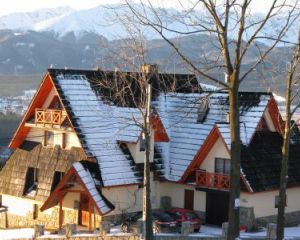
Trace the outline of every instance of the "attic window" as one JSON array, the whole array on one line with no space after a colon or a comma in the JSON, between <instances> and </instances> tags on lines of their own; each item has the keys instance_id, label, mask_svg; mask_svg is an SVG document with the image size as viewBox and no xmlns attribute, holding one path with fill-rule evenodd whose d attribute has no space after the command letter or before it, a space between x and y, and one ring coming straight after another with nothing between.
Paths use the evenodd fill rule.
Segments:
<instances>
[{"instance_id":1,"label":"attic window","mask_svg":"<svg viewBox=\"0 0 300 240\"><path fill-rule=\"evenodd\" d=\"M29 167L27 171L26 176L24 190L23 195L31 197L35 196L36 194L38 182L38 169L36 168Z\"/></svg>"},{"instance_id":2,"label":"attic window","mask_svg":"<svg viewBox=\"0 0 300 240\"><path fill-rule=\"evenodd\" d=\"M49 104L49 109L56 109L60 110L62 109L62 105L61 104L58 96L54 96L54 97L50 105Z\"/></svg>"},{"instance_id":3,"label":"attic window","mask_svg":"<svg viewBox=\"0 0 300 240\"><path fill-rule=\"evenodd\" d=\"M51 192L54 190L61 180L63 178L64 174L64 173L59 171L55 171L52 184L51 188Z\"/></svg>"},{"instance_id":4,"label":"attic window","mask_svg":"<svg viewBox=\"0 0 300 240\"><path fill-rule=\"evenodd\" d=\"M207 114L209 110L209 101L207 97L202 97L204 98L200 99L200 105L198 109L198 113L197 120L198 123L203 123L205 121Z\"/></svg>"},{"instance_id":5,"label":"attic window","mask_svg":"<svg viewBox=\"0 0 300 240\"><path fill-rule=\"evenodd\" d=\"M219 158L215 158L215 172L218 173L230 175L231 167L231 163L230 159Z\"/></svg>"}]
</instances>

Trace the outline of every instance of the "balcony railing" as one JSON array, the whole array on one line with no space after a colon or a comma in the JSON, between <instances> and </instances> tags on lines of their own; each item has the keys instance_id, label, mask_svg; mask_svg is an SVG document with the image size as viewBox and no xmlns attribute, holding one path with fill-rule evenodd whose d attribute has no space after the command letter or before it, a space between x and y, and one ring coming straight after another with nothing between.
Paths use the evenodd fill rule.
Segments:
<instances>
[{"instance_id":1,"label":"balcony railing","mask_svg":"<svg viewBox=\"0 0 300 240\"><path fill-rule=\"evenodd\" d=\"M214 189L221 190L229 190L230 186L230 176L228 175L218 173L214 173L203 171L196 171L196 183L197 187L204 188Z\"/></svg>"},{"instance_id":2,"label":"balcony railing","mask_svg":"<svg viewBox=\"0 0 300 240\"><path fill-rule=\"evenodd\" d=\"M57 125L61 125L62 121L62 112L61 110L51 109L41 109L37 108L35 112L35 123L38 124L44 124Z\"/></svg>"}]
</instances>

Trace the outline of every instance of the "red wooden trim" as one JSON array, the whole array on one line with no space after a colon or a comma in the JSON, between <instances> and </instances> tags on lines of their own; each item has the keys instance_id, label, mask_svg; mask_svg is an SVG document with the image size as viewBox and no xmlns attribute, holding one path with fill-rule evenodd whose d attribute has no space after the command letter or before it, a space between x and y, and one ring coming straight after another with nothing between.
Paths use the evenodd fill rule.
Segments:
<instances>
[{"instance_id":1,"label":"red wooden trim","mask_svg":"<svg viewBox=\"0 0 300 240\"><path fill-rule=\"evenodd\" d=\"M62 179L59 183L55 189L50 195L43 205L40 209L42 211L43 211L49 208L49 206L55 199L55 197L62 193L62 189L65 184L69 179L72 176L76 175L76 180L81 184L84 189L84 191L80 191L88 195L89 198L93 199L85 185L82 181L80 177L74 168L75 167L71 167L71 168L67 173ZM103 214L96 204L94 204L101 215L103 215ZM71 191L73 190L63 190L64 192ZM112 209L106 214L114 210Z\"/></svg>"},{"instance_id":2,"label":"red wooden trim","mask_svg":"<svg viewBox=\"0 0 300 240\"><path fill-rule=\"evenodd\" d=\"M62 190L67 193L70 193L68 192L73 193L85 193L85 191L81 190L77 190L67 189Z\"/></svg>"},{"instance_id":3,"label":"red wooden trim","mask_svg":"<svg viewBox=\"0 0 300 240\"><path fill-rule=\"evenodd\" d=\"M179 181L179 183L184 183L189 175L194 171L198 169L218 139L220 137L230 157L230 155L231 155L227 145L224 139L218 129L217 125L215 125L203 144L190 164ZM252 192L251 188L245 178L241 174L241 178L246 187L249 192Z\"/></svg>"},{"instance_id":4,"label":"red wooden trim","mask_svg":"<svg viewBox=\"0 0 300 240\"><path fill-rule=\"evenodd\" d=\"M230 184L231 178L230 180L230 175L226 174L218 173L214 172L210 172L198 170L196 170L196 187L200 187L213 189L222 190L229 190L230 188Z\"/></svg>"},{"instance_id":5,"label":"red wooden trim","mask_svg":"<svg viewBox=\"0 0 300 240\"><path fill-rule=\"evenodd\" d=\"M66 182L70 179L70 177L74 175L75 169L72 167L63 177L52 193L50 195L39 210L43 211L49 208L49 206L55 199L58 196Z\"/></svg>"},{"instance_id":6,"label":"red wooden trim","mask_svg":"<svg viewBox=\"0 0 300 240\"><path fill-rule=\"evenodd\" d=\"M283 134L284 130L284 122L280 113L276 100L272 97L269 101L268 106L267 106L273 123L277 132L281 134Z\"/></svg>"},{"instance_id":7,"label":"red wooden trim","mask_svg":"<svg viewBox=\"0 0 300 240\"><path fill-rule=\"evenodd\" d=\"M88 228L91 233L92 230L92 217L91 210L93 203L93 202L90 197L88 197L89 201L89 221Z\"/></svg>"},{"instance_id":8,"label":"red wooden trim","mask_svg":"<svg viewBox=\"0 0 300 240\"><path fill-rule=\"evenodd\" d=\"M164 127L159 116L156 114L154 115L152 115L151 118L152 126L155 132L154 135L154 141L157 142L168 142L170 141L165 128Z\"/></svg>"},{"instance_id":9,"label":"red wooden trim","mask_svg":"<svg viewBox=\"0 0 300 240\"><path fill-rule=\"evenodd\" d=\"M49 93L52 89L54 86L51 80L50 74L46 73L40 85L31 102L28 108L23 117L21 122L18 127L9 144L9 148L15 149L19 147L22 144L26 137L30 129L29 127L25 127L25 122L26 124L27 119L34 115L35 111L35 108L39 107L43 107L42 106L46 99Z\"/></svg>"},{"instance_id":10,"label":"red wooden trim","mask_svg":"<svg viewBox=\"0 0 300 240\"><path fill-rule=\"evenodd\" d=\"M89 198L93 199L91 195L90 194L89 190L87 189L85 185L81 179L81 178L75 170L74 171L77 177L76 179L78 180L78 181L82 186L85 190L85 191ZM97 204L94 204L96 207L98 211L101 215L104 215L100 209L98 208ZM114 210L112 208L110 211L105 214L107 214L112 211ZM74 168L73 166L72 168ZM94 203L94 200L93 201Z\"/></svg>"},{"instance_id":11,"label":"red wooden trim","mask_svg":"<svg viewBox=\"0 0 300 240\"><path fill-rule=\"evenodd\" d=\"M200 166L218 139L221 135L216 125L214 127L202 145L198 151L196 155L184 173L179 182L181 183L185 182L188 176L195 170L200 167Z\"/></svg>"}]
</instances>

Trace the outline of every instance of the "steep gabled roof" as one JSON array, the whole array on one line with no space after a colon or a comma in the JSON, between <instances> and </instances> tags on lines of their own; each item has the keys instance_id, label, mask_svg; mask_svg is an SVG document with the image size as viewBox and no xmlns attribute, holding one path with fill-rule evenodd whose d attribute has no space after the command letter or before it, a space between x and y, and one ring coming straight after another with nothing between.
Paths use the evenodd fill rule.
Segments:
<instances>
[{"instance_id":1,"label":"steep gabled roof","mask_svg":"<svg viewBox=\"0 0 300 240\"><path fill-rule=\"evenodd\" d=\"M227 114L229 111L229 101L228 92L204 92L200 94L173 93L161 94L155 102L155 106L170 138L170 142L166 143L157 143L157 148L160 152L164 163L164 175L167 180L177 181L180 180L191 164L195 159L198 151L200 151L201 147L216 123L218 124L220 132L225 135L223 137L230 150L230 141L228 141L229 131L228 124L224 123L227 121ZM249 143L262 116L272 98L271 93L239 92L240 103L241 139L244 144ZM209 104L209 109L204 119L200 123L198 120L198 110L205 97Z\"/></svg>"},{"instance_id":2,"label":"steep gabled roof","mask_svg":"<svg viewBox=\"0 0 300 240\"><path fill-rule=\"evenodd\" d=\"M129 184L138 183L142 180L137 176L137 172L131 161L123 153L118 144L118 141L123 141L136 142L141 133L141 129L135 124L133 118L138 122L141 118L140 113L138 109L112 106L105 104L92 88L86 75L68 74L66 75L60 74L53 79L60 96L83 148L88 156L95 157L99 166L104 186L122 185Z\"/></svg>"},{"instance_id":3,"label":"steep gabled roof","mask_svg":"<svg viewBox=\"0 0 300 240\"><path fill-rule=\"evenodd\" d=\"M95 71L71 70L49 69L49 72L73 126L87 155L96 158L101 174L103 186L107 187L111 186L131 184L138 184L142 180L138 171L131 157L123 152L119 145L120 142L136 142L141 134L141 128L137 125L142 124L142 119L140 109L131 107L133 102L123 94L125 101L122 102L117 96L115 87L122 88L122 82L125 78L132 85L131 91L135 92L136 102L141 96L137 84L138 83L139 73L127 73ZM201 89L194 75L188 75L180 74L178 75L158 73L152 77L153 89L153 99L157 98L159 92L167 91L169 87L180 92L192 91ZM160 141L168 141L169 139L164 130L160 120L157 116L153 118L155 128L162 128L158 135L155 138ZM113 83L110 89L103 87L103 81L105 82L104 87L108 80Z\"/></svg>"},{"instance_id":4,"label":"steep gabled roof","mask_svg":"<svg viewBox=\"0 0 300 240\"><path fill-rule=\"evenodd\" d=\"M254 192L264 191L278 189L280 180L280 176L282 153L282 148L283 138L281 134L277 132L263 131L259 131L255 133L252 142L247 146L243 145L241 156L241 165L244 174ZM300 185L300 154L299 141L300 137L299 130L295 129L293 138L291 140L290 145L288 179L288 186L291 187Z\"/></svg>"},{"instance_id":5,"label":"steep gabled roof","mask_svg":"<svg viewBox=\"0 0 300 240\"><path fill-rule=\"evenodd\" d=\"M96 209L98 210L101 215L105 215L114 209L114 206L103 196L96 183L98 181L91 173L87 166L93 164L89 162L82 161L74 163L60 182L40 209L43 211L54 206L58 203L59 199L59 194L61 193L66 194L67 190L70 186L68 186L70 180L75 181L81 185L85 193L87 193L95 205Z\"/></svg>"}]
</instances>

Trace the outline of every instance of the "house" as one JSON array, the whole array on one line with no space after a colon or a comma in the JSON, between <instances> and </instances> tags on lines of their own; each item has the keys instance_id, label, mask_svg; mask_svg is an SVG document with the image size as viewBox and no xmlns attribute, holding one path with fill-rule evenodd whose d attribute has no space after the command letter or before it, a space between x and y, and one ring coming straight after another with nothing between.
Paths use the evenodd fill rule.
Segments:
<instances>
[{"instance_id":1,"label":"house","mask_svg":"<svg viewBox=\"0 0 300 240\"><path fill-rule=\"evenodd\" d=\"M49 69L9 145L14 151L0 173L0 189L2 196L2 204L8 210L0 215L0 225L5 225L10 227L31 226L37 223L43 223L49 228L61 227L67 223L78 223L92 230L105 218L114 221L142 209L142 186L144 153L141 127L143 110L139 108L140 90L136 80L140 79L141 72L115 72L96 70L77 70ZM151 202L154 209L159 209L166 198L172 206L194 209L210 224L219 224L228 220L228 201L230 181L230 141L228 117L229 104L227 91L211 92L202 91L195 76L183 74L163 74L154 69L148 72L151 76L153 88L151 126ZM250 227L254 222L274 221L276 214L275 201L278 191L282 136L282 121L276 102L271 93L241 92L239 96L241 117L240 128L242 144L241 191L241 223ZM296 200L300 195L299 182L300 160L298 156L299 132L295 129L292 136L287 212L287 220L294 223L299 215L300 207ZM127 90L134 93L129 99ZM126 88L125 84L130 83L130 89Z\"/></svg>"}]
</instances>

